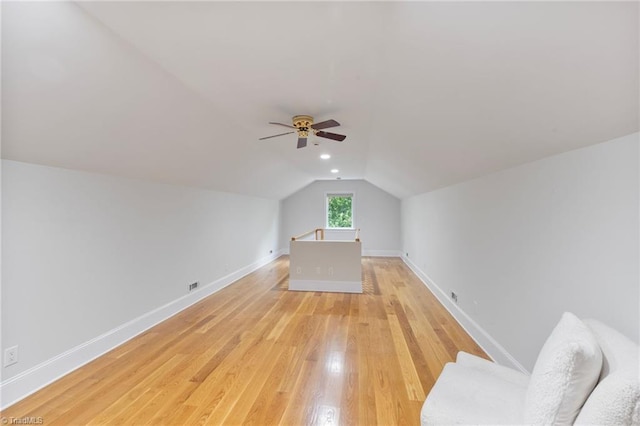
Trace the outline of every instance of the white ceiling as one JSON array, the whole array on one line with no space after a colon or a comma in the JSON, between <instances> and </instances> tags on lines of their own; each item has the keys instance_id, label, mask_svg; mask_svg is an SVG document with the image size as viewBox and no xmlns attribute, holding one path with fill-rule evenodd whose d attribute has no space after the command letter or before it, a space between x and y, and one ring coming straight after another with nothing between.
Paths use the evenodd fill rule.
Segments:
<instances>
[{"instance_id":1,"label":"white ceiling","mask_svg":"<svg viewBox=\"0 0 640 426\"><path fill-rule=\"evenodd\" d=\"M638 131L639 58L638 3L586 2L409 2L147 2L2 3L2 158L273 198L283 198L315 180L336 178L328 170L338 168L343 179L365 179L399 197L407 197L537 159ZM289 122L294 114L312 114L318 122L333 117L343 125L330 131L348 135L343 143L318 138L320 145L297 150L295 134L258 142L258 138L287 131L268 121ZM326 151L334 157L327 162L317 158Z\"/></svg>"}]
</instances>

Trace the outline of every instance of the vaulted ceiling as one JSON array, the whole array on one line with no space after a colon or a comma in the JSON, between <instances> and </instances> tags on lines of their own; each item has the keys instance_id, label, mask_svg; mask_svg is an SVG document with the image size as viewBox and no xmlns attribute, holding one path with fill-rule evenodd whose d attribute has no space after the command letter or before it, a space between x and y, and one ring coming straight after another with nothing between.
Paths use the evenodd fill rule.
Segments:
<instances>
[{"instance_id":1,"label":"vaulted ceiling","mask_svg":"<svg viewBox=\"0 0 640 426\"><path fill-rule=\"evenodd\" d=\"M638 131L639 55L638 2L165 2L2 2L2 156L7 159L281 199L317 179L364 179L401 198L468 180L501 169ZM318 121L334 118L343 125L331 130L348 135L343 143L312 137L309 147L297 150L295 134L259 141L260 137L286 132L268 121L288 123L295 114L310 114ZM321 152L332 154L331 160L319 160Z\"/></svg>"}]
</instances>

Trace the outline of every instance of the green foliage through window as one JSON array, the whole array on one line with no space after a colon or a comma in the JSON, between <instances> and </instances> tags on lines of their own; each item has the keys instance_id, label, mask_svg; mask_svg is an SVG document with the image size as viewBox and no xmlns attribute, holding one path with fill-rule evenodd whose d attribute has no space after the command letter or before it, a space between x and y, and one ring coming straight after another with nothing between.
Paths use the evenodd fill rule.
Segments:
<instances>
[{"instance_id":1,"label":"green foliage through window","mask_svg":"<svg viewBox=\"0 0 640 426\"><path fill-rule=\"evenodd\" d=\"M346 195L347 196L331 195L328 198L328 228L353 228L352 207L352 196Z\"/></svg>"}]
</instances>

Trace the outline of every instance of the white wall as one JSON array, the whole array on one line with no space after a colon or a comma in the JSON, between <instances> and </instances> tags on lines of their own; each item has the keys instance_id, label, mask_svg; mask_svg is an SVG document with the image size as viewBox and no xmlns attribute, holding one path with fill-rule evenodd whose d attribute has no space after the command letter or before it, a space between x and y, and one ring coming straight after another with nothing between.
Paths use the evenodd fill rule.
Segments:
<instances>
[{"instance_id":1,"label":"white wall","mask_svg":"<svg viewBox=\"0 0 640 426\"><path fill-rule=\"evenodd\" d=\"M3 382L27 370L187 295L187 284L198 280L201 286L227 284L241 272L272 259L278 250L279 201L86 173L3 160L2 165L2 349L19 344L19 363L1 370Z\"/></svg>"},{"instance_id":2,"label":"white wall","mask_svg":"<svg viewBox=\"0 0 640 426\"><path fill-rule=\"evenodd\" d=\"M325 227L326 219L325 201L326 193L337 192L353 192L355 196L353 208L354 212L354 226L361 229L362 250L364 255L380 255L397 256L400 249L400 200L364 180L325 180L316 181L290 196L282 201L282 230L280 247L288 250L290 237L318 228Z\"/></svg>"},{"instance_id":3,"label":"white wall","mask_svg":"<svg viewBox=\"0 0 640 426\"><path fill-rule=\"evenodd\" d=\"M563 311L571 311L580 316L600 319L637 341L639 332L639 140L638 133L520 166L464 183L402 200L403 252L408 253L408 262L425 278L448 294L453 289L458 295L458 307L463 311L452 310L498 361L509 361L509 353L515 361L530 370L544 341ZM501 353L500 344L508 354Z\"/></svg>"}]
</instances>

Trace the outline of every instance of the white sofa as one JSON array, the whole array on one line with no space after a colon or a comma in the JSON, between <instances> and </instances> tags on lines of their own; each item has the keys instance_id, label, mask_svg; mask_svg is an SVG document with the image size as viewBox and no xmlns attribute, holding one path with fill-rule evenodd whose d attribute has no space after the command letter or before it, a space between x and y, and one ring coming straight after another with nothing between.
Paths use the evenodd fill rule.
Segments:
<instances>
[{"instance_id":1,"label":"white sofa","mask_svg":"<svg viewBox=\"0 0 640 426\"><path fill-rule=\"evenodd\" d=\"M640 407L639 346L615 330L595 320L580 320L572 314L566 312L543 346L531 375L520 372L463 352L459 352L455 363L447 363L424 403L421 414L421 426L459 424L557 424L610 425L640 425Z\"/></svg>"}]
</instances>

